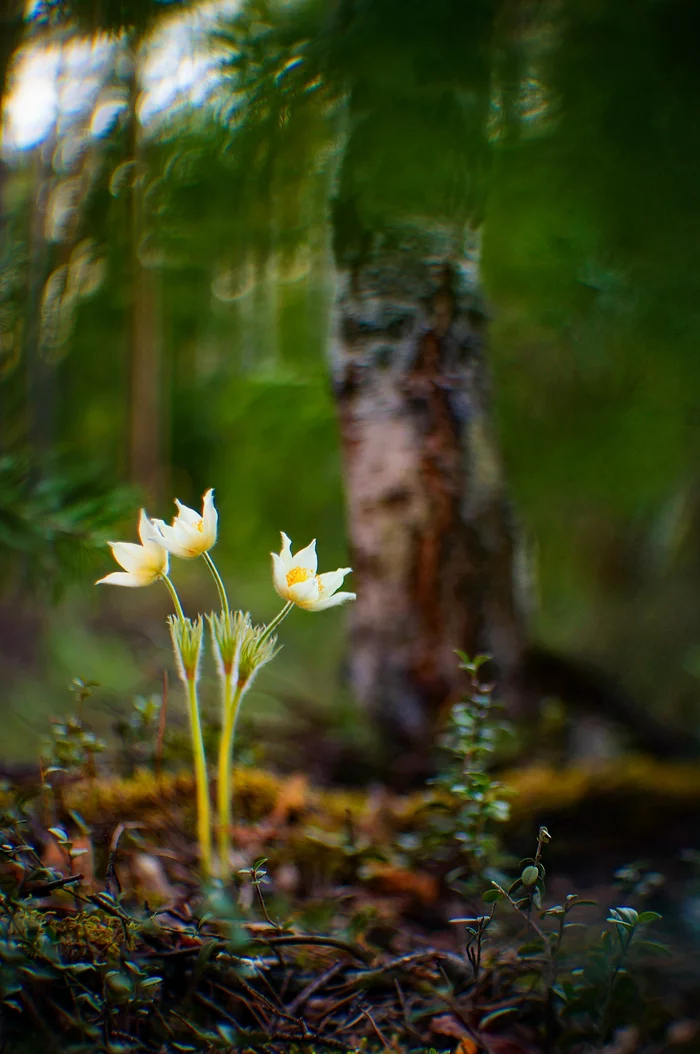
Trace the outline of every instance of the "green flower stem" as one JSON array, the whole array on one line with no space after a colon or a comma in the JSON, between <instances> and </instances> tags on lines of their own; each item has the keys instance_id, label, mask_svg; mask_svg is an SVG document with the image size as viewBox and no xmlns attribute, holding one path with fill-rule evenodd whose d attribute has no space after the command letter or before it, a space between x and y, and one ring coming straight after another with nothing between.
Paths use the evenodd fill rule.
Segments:
<instances>
[{"instance_id":1,"label":"green flower stem","mask_svg":"<svg viewBox=\"0 0 700 1054\"><path fill-rule=\"evenodd\" d=\"M273 620L269 623L260 638L260 642L262 642L270 636L289 613L295 605L293 601L289 601Z\"/></svg>"},{"instance_id":2,"label":"green flower stem","mask_svg":"<svg viewBox=\"0 0 700 1054\"><path fill-rule=\"evenodd\" d=\"M230 609L226 591L223 581L208 551L206 551L202 554L211 572L216 584L220 599L223 613L227 613Z\"/></svg>"},{"instance_id":3,"label":"green flower stem","mask_svg":"<svg viewBox=\"0 0 700 1054\"><path fill-rule=\"evenodd\" d=\"M220 877L225 881L230 853L231 839L232 803L233 745L237 720L243 698L248 682L233 686L233 673L225 673L223 684L223 720L219 748L217 795L218 811L218 840Z\"/></svg>"},{"instance_id":4,"label":"green flower stem","mask_svg":"<svg viewBox=\"0 0 700 1054\"><path fill-rule=\"evenodd\" d=\"M210 804L206 762L197 692L196 676L187 676L186 685L192 736L196 791L198 839L202 871L207 878L212 875L212 846Z\"/></svg>"},{"instance_id":5,"label":"green flower stem","mask_svg":"<svg viewBox=\"0 0 700 1054\"><path fill-rule=\"evenodd\" d=\"M179 597L171 580L167 575L161 575L161 579L169 591L177 614L180 619L184 620L185 616L183 610Z\"/></svg>"}]
</instances>

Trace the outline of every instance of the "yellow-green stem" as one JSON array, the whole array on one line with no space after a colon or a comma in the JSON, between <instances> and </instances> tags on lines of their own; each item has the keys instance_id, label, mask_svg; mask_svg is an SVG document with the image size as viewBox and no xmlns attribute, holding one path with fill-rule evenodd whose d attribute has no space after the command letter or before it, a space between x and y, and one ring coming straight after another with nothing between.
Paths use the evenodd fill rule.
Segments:
<instances>
[{"instance_id":1,"label":"yellow-green stem","mask_svg":"<svg viewBox=\"0 0 700 1054\"><path fill-rule=\"evenodd\" d=\"M205 752L199 710L196 680L195 676L187 676L187 691L192 738L196 792L197 816L197 830L202 872L207 877L212 876L212 851L211 814Z\"/></svg>"},{"instance_id":2,"label":"yellow-green stem","mask_svg":"<svg viewBox=\"0 0 700 1054\"><path fill-rule=\"evenodd\" d=\"M216 584L219 595L223 613L225 614L230 610L226 590L222 579L208 551L204 551L203 555L205 561L211 572Z\"/></svg>"},{"instance_id":3,"label":"yellow-green stem","mask_svg":"<svg viewBox=\"0 0 700 1054\"><path fill-rule=\"evenodd\" d=\"M217 794L218 818L219 875L221 879L226 880L231 847L232 804L233 744L237 719L246 685L233 685L233 674L229 672L224 674L223 687L223 718L219 749Z\"/></svg>"},{"instance_id":4,"label":"yellow-green stem","mask_svg":"<svg viewBox=\"0 0 700 1054\"><path fill-rule=\"evenodd\" d=\"M179 618L184 620L185 616L183 610L179 597L171 580L167 575L161 575L161 579L166 586L171 596L177 614Z\"/></svg>"}]
</instances>

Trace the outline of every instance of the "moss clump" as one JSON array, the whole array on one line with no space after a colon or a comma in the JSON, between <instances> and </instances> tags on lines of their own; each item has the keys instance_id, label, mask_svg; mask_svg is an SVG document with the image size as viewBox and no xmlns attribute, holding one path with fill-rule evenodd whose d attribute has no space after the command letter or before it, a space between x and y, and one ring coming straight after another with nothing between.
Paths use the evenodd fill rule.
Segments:
<instances>
[{"instance_id":1,"label":"moss clump","mask_svg":"<svg viewBox=\"0 0 700 1054\"><path fill-rule=\"evenodd\" d=\"M361 792L315 788L300 776L284 777L251 766L236 770L234 782L234 811L238 857L243 867L264 855L276 866L293 864L305 889L341 879L357 878L370 858L391 867L423 866L434 857L427 833L436 810L448 815L453 806L448 792L430 789L403 796L386 791ZM511 805L511 819L502 826L506 841L544 819L557 829L556 852L589 852L585 831L595 832L599 849L616 849L621 859L647 854L647 846L660 836L682 840L677 819L695 812L700 804L700 767L688 764L662 763L640 757L590 766L559 769L539 764L501 774ZM157 776L141 770L130 779L88 779L65 786L62 797L68 819L71 810L79 814L87 824L108 833L122 822L146 825L150 839L172 847L192 859L191 834L194 828L193 781L189 772ZM443 852L446 868L459 849ZM574 839L563 837L566 831L576 832Z\"/></svg>"}]
</instances>

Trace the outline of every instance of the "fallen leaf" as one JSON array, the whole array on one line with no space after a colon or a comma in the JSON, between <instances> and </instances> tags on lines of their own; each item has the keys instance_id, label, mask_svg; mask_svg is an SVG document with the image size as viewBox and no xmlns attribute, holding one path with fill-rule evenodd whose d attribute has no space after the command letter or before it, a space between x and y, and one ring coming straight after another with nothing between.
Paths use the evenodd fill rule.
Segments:
<instances>
[{"instance_id":1,"label":"fallen leaf","mask_svg":"<svg viewBox=\"0 0 700 1054\"><path fill-rule=\"evenodd\" d=\"M449 1013L445 1013L432 1018L430 1025L431 1031L437 1034L450 1036L461 1040L465 1035L464 1026L456 1017Z\"/></svg>"}]
</instances>

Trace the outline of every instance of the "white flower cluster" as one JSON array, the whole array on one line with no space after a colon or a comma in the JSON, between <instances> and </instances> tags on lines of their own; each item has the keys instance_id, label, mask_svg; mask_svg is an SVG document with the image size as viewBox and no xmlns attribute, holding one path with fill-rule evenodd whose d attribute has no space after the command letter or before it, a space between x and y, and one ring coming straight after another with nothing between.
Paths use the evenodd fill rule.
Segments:
<instances>
[{"instance_id":1,"label":"white flower cluster","mask_svg":"<svg viewBox=\"0 0 700 1054\"><path fill-rule=\"evenodd\" d=\"M192 559L207 553L217 542L218 516L214 503L214 490L210 489L204 494L201 514L177 501L178 513L169 527L163 520L149 518L145 510L141 510L138 529L141 544L122 542L109 542L114 558L124 570L109 574L96 583L133 587L146 586L168 577L170 554L183 559ZM351 568L343 568L317 575L317 558L314 541L293 556L291 539L282 531L282 547L279 554L272 554L274 587L283 600L308 611L321 611L356 598L356 593L338 591Z\"/></svg>"}]
</instances>

